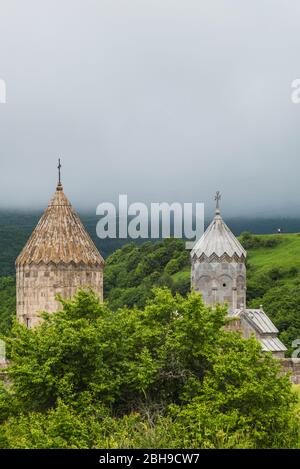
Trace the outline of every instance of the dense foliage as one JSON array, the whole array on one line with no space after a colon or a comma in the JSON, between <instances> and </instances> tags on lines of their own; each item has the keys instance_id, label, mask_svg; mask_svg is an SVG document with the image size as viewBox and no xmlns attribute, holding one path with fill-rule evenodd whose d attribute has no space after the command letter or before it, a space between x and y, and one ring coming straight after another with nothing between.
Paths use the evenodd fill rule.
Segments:
<instances>
[{"instance_id":1,"label":"dense foliage","mask_svg":"<svg viewBox=\"0 0 300 469\"><path fill-rule=\"evenodd\" d=\"M293 350L292 344L295 339L300 339L300 282L296 281L295 283L284 283L278 282L278 285L266 291L259 300L252 301L252 304L256 305L258 301L263 304L265 309L276 325L280 332L280 338L285 343L288 348L288 354L290 357Z\"/></svg>"},{"instance_id":2,"label":"dense foliage","mask_svg":"<svg viewBox=\"0 0 300 469\"><path fill-rule=\"evenodd\" d=\"M13 319L16 313L16 292L15 279L12 277L0 277L0 329L1 333L8 334L11 328Z\"/></svg>"},{"instance_id":3,"label":"dense foliage","mask_svg":"<svg viewBox=\"0 0 300 469\"><path fill-rule=\"evenodd\" d=\"M251 246L248 252L247 269L247 301L249 307L257 308L261 305L279 330L279 337L284 342L288 349L287 356L290 356L292 352L292 342L296 339L300 339L300 267L297 254L300 247L300 240L298 235L272 236L259 237L247 233L241 236L241 241Z\"/></svg>"},{"instance_id":4,"label":"dense foliage","mask_svg":"<svg viewBox=\"0 0 300 469\"><path fill-rule=\"evenodd\" d=\"M158 242L154 243L150 241L138 246L133 243L127 245L113 253L106 261L104 287L104 295L113 309L126 305L130 307L135 305L141 307L145 305L147 299L152 296L152 288L155 286L167 286L174 292L185 294L189 291L190 285L190 279L185 277L182 282L181 279L174 281L172 275L184 268L190 265L189 253L185 250L183 241L178 239L171 238Z\"/></svg>"},{"instance_id":5,"label":"dense foliage","mask_svg":"<svg viewBox=\"0 0 300 469\"><path fill-rule=\"evenodd\" d=\"M40 214L36 213L27 214L22 212L0 211L0 275L15 275L15 260L17 256L21 251L34 227L37 224Z\"/></svg>"},{"instance_id":6,"label":"dense foliage","mask_svg":"<svg viewBox=\"0 0 300 469\"><path fill-rule=\"evenodd\" d=\"M280 338L289 349L288 354L292 352L292 341L300 337L300 291L300 237L296 235L282 235L256 236L249 233L243 233L240 239L248 250L247 267L247 302L249 307L257 308L262 304L265 310L280 331ZM174 293L178 292L185 296L190 288L190 265L189 254L185 249L183 241L176 239L168 239L157 242L147 242L139 245L133 244L128 244L117 250L106 259L106 265L104 273L104 294L112 309L127 306L143 307L148 299L153 296L152 288L166 286ZM0 277L0 332L7 332L15 315L15 282L13 277Z\"/></svg>"},{"instance_id":7,"label":"dense foliage","mask_svg":"<svg viewBox=\"0 0 300 469\"><path fill-rule=\"evenodd\" d=\"M288 378L278 376L279 367L270 355L261 353L260 346L254 339L244 340L238 334L225 331L225 309L220 307L213 310L203 305L200 295L190 294L185 298L178 294L174 297L169 289L157 289L145 308L123 308L113 311L105 304L100 304L94 294L81 291L73 301L63 301L63 310L53 315L45 314L43 324L32 331L19 324L14 324L11 338L7 338L12 360L9 370L11 386L0 391L0 446L6 448L125 448L178 448L295 447L298 443L299 422L295 408L295 400Z\"/></svg>"},{"instance_id":8,"label":"dense foliage","mask_svg":"<svg viewBox=\"0 0 300 469\"><path fill-rule=\"evenodd\" d=\"M280 243L282 239L283 238L277 237L262 237L256 236L249 232L244 232L240 234L239 240L243 246L246 250L258 248L270 248L274 247Z\"/></svg>"},{"instance_id":9,"label":"dense foliage","mask_svg":"<svg viewBox=\"0 0 300 469\"><path fill-rule=\"evenodd\" d=\"M249 307L258 308L262 305L279 330L281 339L288 348L290 355L292 341L300 337L300 267L294 262L292 253L300 246L300 239L295 235L290 235L293 240L294 245L290 249L285 236L256 236L246 232L241 235L240 240L248 250L247 267L247 299ZM186 295L190 288L190 259L182 241L174 239L167 240L156 243L147 242L138 247L133 244L127 245L117 251L107 259L104 282L105 292L105 297L109 302L111 307L115 309L123 305L143 307L148 299L152 297L152 286L167 286L173 291ZM257 267L255 263L258 259L263 266L262 270ZM280 250L276 249L280 245Z\"/></svg>"}]
</instances>

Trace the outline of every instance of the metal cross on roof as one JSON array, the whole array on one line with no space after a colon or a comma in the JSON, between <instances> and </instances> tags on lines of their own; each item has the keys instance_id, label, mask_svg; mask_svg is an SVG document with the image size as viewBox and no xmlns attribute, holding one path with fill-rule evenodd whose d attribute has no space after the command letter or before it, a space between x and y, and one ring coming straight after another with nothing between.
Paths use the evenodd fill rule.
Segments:
<instances>
[{"instance_id":1,"label":"metal cross on roof","mask_svg":"<svg viewBox=\"0 0 300 469\"><path fill-rule=\"evenodd\" d=\"M215 196L216 206L216 211L219 211L220 206L219 203L221 199L221 195L220 191L217 191Z\"/></svg>"},{"instance_id":2,"label":"metal cross on roof","mask_svg":"<svg viewBox=\"0 0 300 469\"><path fill-rule=\"evenodd\" d=\"M57 165L58 173L58 184L61 185L61 166L62 168L60 157L58 160L58 167Z\"/></svg>"}]
</instances>

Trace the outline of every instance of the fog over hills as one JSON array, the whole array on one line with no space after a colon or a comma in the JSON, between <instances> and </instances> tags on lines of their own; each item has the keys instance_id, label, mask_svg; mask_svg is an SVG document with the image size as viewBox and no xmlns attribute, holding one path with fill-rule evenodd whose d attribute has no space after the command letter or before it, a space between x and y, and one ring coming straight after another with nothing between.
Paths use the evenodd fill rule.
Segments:
<instances>
[{"instance_id":1,"label":"fog over hills","mask_svg":"<svg viewBox=\"0 0 300 469\"><path fill-rule=\"evenodd\" d=\"M213 207L213 195L217 189L223 193L222 211L228 216L300 216L299 171L299 132L300 106L291 102L292 82L300 76L299 54L300 44L299 27L300 3L296 0L285 2L253 0L249 3L230 0L211 0L205 3L194 0L125 0L118 2L88 0L82 4L82 0L54 0L17 2L13 0L1 3L0 54L1 60L0 79L5 80L7 91L6 104L0 104L1 147L0 152L0 207L29 209L45 207L54 190L57 178L57 158L62 156L64 189L75 207L91 211L102 201L115 202L119 194L128 194L130 201L151 202L204 202L210 211Z\"/></svg>"}]
</instances>

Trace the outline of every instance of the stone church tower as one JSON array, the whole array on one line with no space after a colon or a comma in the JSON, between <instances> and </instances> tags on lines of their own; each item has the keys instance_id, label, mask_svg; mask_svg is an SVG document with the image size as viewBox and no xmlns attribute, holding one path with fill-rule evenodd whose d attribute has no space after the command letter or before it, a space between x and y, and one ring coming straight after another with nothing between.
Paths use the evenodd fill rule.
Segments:
<instances>
[{"instance_id":1,"label":"stone church tower","mask_svg":"<svg viewBox=\"0 0 300 469\"><path fill-rule=\"evenodd\" d=\"M230 311L246 305L246 269L245 264L246 256L246 252L242 246L224 222L220 214L219 204L220 194L216 194L216 211L214 219L198 242L195 245L191 253L192 268L191 275L192 288L196 291L201 292L205 303L211 305L222 304L227 303Z\"/></svg>"},{"instance_id":2,"label":"stone church tower","mask_svg":"<svg viewBox=\"0 0 300 469\"><path fill-rule=\"evenodd\" d=\"M287 349L278 337L278 330L264 311L262 306L258 309L246 309L246 269L245 262L247 253L239 242L224 222L221 216L219 207L220 193L216 193L216 213L214 219L200 239L195 245L191 252L191 260L192 264L191 275L192 288L197 292L201 293L205 304L213 306L217 304L228 304L228 315L232 320L226 329L239 330L246 339L254 335L260 343L263 352L271 352L276 358L283 358Z\"/></svg>"},{"instance_id":3,"label":"stone church tower","mask_svg":"<svg viewBox=\"0 0 300 469\"><path fill-rule=\"evenodd\" d=\"M64 193L60 180L60 163L59 166L59 181L54 195L38 224L16 261L17 309L17 319L31 328L40 323L39 311L56 312L61 306L55 298L55 294L59 294L64 298L72 298L79 288L91 288L96 292L101 300L103 299L103 271L104 261Z\"/></svg>"}]
</instances>

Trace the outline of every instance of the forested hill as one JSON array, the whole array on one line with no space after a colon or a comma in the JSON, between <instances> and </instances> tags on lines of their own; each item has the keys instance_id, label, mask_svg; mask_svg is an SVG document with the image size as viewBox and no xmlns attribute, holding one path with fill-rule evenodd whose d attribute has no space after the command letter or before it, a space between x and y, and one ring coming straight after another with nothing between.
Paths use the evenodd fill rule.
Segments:
<instances>
[{"instance_id":1,"label":"forested hill","mask_svg":"<svg viewBox=\"0 0 300 469\"><path fill-rule=\"evenodd\" d=\"M26 212L6 211L0 210L0 275L15 275L14 263L17 256L23 247L37 223L42 213L38 212L24 213ZM300 231L300 219L284 218L272 218L266 219L260 218L256 219L250 218L237 218L226 218L226 222L235 235L239 235L244 231L249 231L256 234L275 233L279 227L285 232L294 233ZM104 258L106 258L123 245L128 243L129 240L123 239L109 239L101 240L96 235L96 225L99 218L93 214L80 213L81 220ZM139 245L144 240L138 240Z\"/></svg>"},{"instance_id":2,"label":"forested hill","mask_svg":"<svg viewBox=\"0 0 300 469\"><path fill-rule=\"evenodd\" d=\"M142 307L151 295L153 286L168 286L174 292L187 293L190 287L190 264L189 253L185 250L183 241L173 238L162 241L138 243L131 243L121 246L127 240L96 240L95 233L96 217L82 217L84 223L106 260L104 283L104 296L114 310L125 305ZM248 252L247 265L247 291L248 307L259 307L262 303L265 310L279 329L281 338L291 351L291 342L300 337L300 234L251 235L246 233L239 238ZM15 215L5 214L5 223L0 225L0 331L8 330L15 311L15 294L14 261L39 218L40 214L23 216L19 218ZM232 228L232 223L228 223Z\"/></svg>"},{"instance_id":3,"label":"forested hill","mask_svg":"<svg viewBox=\"0 0 300 469\"><path fill-rule=\"evenodd\" d=\"M14 264L16 258L24 246L42 214L39 212L32 213L16 212L0 212L0 275L15 275L15 268ZM100 240L96 235L96 225L98 220L95 215L82 214L81 216L81 220L104 258L108 256L118 248L128 241L126 240L120 240L112 239Z\"/></svg>"}]
</instances>

